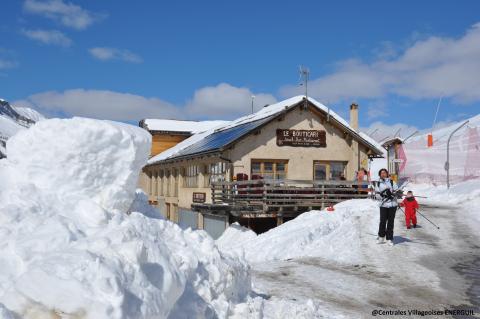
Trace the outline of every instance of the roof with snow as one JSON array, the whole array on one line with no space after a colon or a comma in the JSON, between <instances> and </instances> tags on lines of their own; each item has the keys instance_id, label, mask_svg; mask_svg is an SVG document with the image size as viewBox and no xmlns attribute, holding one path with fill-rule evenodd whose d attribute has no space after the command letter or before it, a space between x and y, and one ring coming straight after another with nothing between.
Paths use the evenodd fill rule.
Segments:
<instances>
[{"instance_id":1,"label":"roof with snow","mask_svg":"<svg viewBox=\"0 0 480 319\"><path fill-rule=\"evenodd\" d=\"M394 138L390 138L384 141L382 144L383 147L388 147L389 145L396 144L401 144L403 143L403 139L400 137L392 137Z\"/></svg>"},{"instance_id":2,"label":"roof with snow","mask_svg":"<svg viewBox=\"0 0 480 319\"><path fill-rule=\"evenodd\" d=\"M241 138L288 111L298 106L306 100L304 95L293 97L265 107L257 112L217 126L195 134L173 147L151 158L147 164L153 164L162 161L210 153L219 152ZM357 132L342 118L328 107L313 99L308 97L310 104L329 116L331 120L336 122L347 132L360 142L368 147L378 155L382 156L383 150L377 143L373 143L362 134Z\"/></svg>"},{"instance_id":3,"label":"roof with snow","mask_svg":"<svg viewBox=\"0 0 480 319\"><path fill-rule=\"evenodd\" d=\"M228 123L227 121L193 121L181 120L159 119L145 119L140 122L140 126L150 131L176 132L181 133L189 133L191 134L204 131L209 129L220 125L224 125Z\"/></svg>"}]
</instances>

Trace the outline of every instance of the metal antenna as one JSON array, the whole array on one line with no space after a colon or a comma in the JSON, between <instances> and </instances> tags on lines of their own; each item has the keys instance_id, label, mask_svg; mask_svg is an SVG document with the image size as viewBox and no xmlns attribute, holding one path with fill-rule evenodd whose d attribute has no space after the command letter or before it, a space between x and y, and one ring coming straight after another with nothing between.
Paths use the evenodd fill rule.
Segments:
<instances>
[{"instance_id":1,"label":"metal antenna","mask_svg":"<svg viewBox=\"0 0 480 319\"><path fill-rule=\"evenodd\" d=\"M254 103L255 95L252 95L251 98L251 112L253 115L254 111Z\"/></svg>"},{"instance_id":2,"label":"metal antenna","mask_svg":"<svg viewBox=\"0 0 480 319\"><path fill-rule=\"evenodd\" d=\"M300 66L299 68L300 78L302 81L300 84L301 87L303 85L305 89L305 108L307 107L308 91L308 87L309 71L310 73L309 69L303 66Z\"/></svg>"}]
</instances>

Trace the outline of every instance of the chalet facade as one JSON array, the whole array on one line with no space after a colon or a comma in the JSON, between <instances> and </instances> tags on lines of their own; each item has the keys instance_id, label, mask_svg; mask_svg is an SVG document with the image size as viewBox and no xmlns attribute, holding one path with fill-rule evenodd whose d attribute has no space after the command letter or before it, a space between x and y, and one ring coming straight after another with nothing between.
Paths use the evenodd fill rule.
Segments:
<instances>
[{"instance_id":1,"label":"chalet facade","mask_svg":"<svg viewBox=\"0 0 480 319\"><path fill-rule=\"evenodd\" d=\"M266 107L255 113L230 122L209 126L192 134L177 144L157 154L159 147L153 147L154 155L143 170L140 183L149 196L151 203L156 204L166 217L183 225L206 230L215 237L223 231L222 226L229 223L228 217L196 213L192 208L196 205L213 203L216 199L212 195L212 186L216 183L244 180L281 181L308 181L312 182L347 180L353 181L358 170L368 167L369 159L383 155L381 150L358 132L358 105L352 104L350 108L350 124L325 106L313 99L297 96Z\"/></svg>"}]
</instances>

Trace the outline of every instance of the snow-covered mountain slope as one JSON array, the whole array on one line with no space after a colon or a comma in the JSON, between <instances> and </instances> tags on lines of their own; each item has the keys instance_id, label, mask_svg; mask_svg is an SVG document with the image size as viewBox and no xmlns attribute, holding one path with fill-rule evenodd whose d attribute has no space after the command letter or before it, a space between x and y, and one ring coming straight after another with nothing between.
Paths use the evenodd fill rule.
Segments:
<instances>
[{"instance_id":1,"label":"snow-covered mountain slope","mask_svg":"<svg viewBox=\"0 0 480 319\"><path fill-rule=\"evenodd\" d=\"M29 127L38 121L45 119L45 117L38 112L30 108L26 107L15 107L11 105L6 101L0 98L0 159L6 155L6 142L10 137L14 135L18 132Z\"/></svg>"},{"instance_id":2,"label":"snow-covered mountain slope","mask_svg":"<svg viewBox=\"0 0 480 319\"><path fill-rule=\"evenodd\" d=\"M13 106L14 110L19 114L27 118L36 122L37 122L46 118L40 113L33 109L26 107Z\"/></svg>"}]
</instances>

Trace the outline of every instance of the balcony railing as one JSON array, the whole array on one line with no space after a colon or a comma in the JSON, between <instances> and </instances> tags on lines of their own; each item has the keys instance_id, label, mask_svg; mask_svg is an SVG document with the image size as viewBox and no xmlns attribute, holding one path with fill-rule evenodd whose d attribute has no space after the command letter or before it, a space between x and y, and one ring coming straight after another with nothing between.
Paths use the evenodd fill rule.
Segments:
<instances>
[{"instance_id":1,"label":"balcony railing","mask_svg":"<svg viewBox=\"0 0 480 319\"><path fill-rule=\"evenodd\" d=\"M341 181L321 181L277 180L249 180L247 181L223 182L212 183L211 187L212 191L212 204L227 205L242 210L241 207L263 212L313 208L323 208L350 199L369 198L369 183L365 182Z\"/></svg>"}]
</instances>

